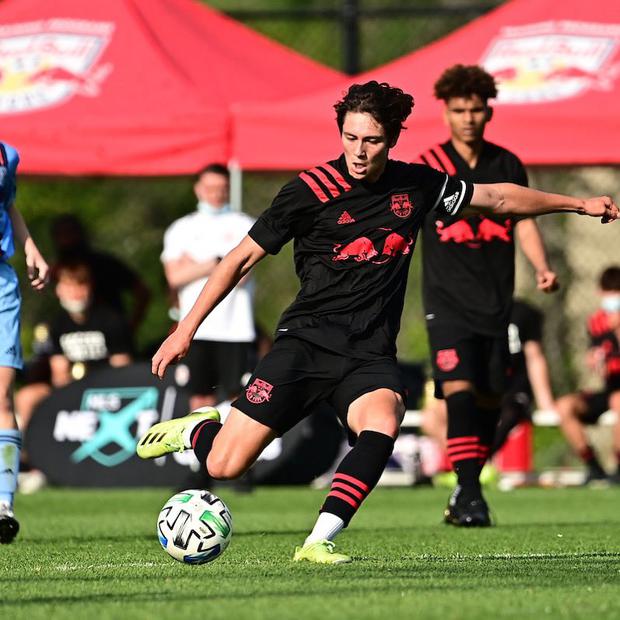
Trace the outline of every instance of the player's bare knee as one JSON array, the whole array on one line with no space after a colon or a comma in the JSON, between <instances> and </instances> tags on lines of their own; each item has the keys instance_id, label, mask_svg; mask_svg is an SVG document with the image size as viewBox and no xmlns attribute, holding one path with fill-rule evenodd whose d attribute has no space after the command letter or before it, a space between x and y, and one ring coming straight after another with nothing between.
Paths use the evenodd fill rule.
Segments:
<instances>
[{"instance_id":1,"label":"player's bare knee","mask_svg":"<svg viewBox=\"0 0 620 620\"><path fill-rule=\"evenodd\" d=\"M228 480L240 477L245 471L244 465L230 455L222 454L213 451L208 455L206 465L209 476L217 480Z\"/></svg>"}]
</instances>

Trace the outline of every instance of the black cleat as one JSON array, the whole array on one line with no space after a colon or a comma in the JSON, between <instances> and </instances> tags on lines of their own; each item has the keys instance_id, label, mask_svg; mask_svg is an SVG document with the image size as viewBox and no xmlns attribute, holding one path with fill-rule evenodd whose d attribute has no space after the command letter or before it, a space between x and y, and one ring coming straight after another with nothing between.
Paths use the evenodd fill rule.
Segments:
<instances>
[{"instance_id":1,"label":"black cleat","mask_svg":"<svg viewBox=\"0 0 620 620\"><path fill-rule=\"evenodd\" d=\"M15 519L13 511L5 504L0 504L0 544L7 544L12 542L17 535L19 530L19 522Z\"/></svg>"},{"instance_id":2,"label":"black cleat","mask_svg":"<svg viewBox=\"0 0 620 620\"><path fill-rule=\"evenodd\" d=\"M458 487L451 497L447 506L444 512L444 523L461 527L490 527L492 524L487 503L482 497L478 497L471 499L463 499Z\"/></svg>"}]
</instances>

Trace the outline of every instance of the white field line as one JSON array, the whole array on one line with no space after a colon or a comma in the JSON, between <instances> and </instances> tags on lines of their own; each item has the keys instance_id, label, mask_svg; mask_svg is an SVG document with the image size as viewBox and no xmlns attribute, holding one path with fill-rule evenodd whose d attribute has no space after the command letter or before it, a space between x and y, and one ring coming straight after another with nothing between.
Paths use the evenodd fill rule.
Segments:
<instances>
[{"instance_id":1,"label":"white field line","mask_svg":"<svg viewBox=\"0 0 620 620\"><path fill-rule=\"evenodd\" d=\"M134 568L153 568L162 566L162 564L153 562L129 562L125 563L112 563L90 564L78 564L68 563L55 565L51 567L54 570L61 572L65 572L85 570L100 570L111 569Z\"/></svg>"}]
</instances>

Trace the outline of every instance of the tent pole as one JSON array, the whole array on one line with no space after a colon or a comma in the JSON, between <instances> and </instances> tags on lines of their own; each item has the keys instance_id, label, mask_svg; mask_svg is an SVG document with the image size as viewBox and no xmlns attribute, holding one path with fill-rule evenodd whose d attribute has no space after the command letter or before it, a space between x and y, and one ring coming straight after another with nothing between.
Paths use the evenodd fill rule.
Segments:
<instances>
[{"instance_id":1,"label":"tent pole","mask_svg":"<svg viewBox=\"0 0 620 620\"><path fill-rule=\"evenodd\" d=\"M242 170L236 160L230 160L228 166L230 173L230 198L232 210L238 212L242 211Z\"/></svg>"}]
</instances>

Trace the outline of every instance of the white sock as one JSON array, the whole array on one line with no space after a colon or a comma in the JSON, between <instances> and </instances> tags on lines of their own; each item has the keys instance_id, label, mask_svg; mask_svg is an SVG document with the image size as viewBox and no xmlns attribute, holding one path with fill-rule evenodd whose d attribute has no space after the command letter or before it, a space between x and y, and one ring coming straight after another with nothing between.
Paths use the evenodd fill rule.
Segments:
<instances>
[{"instance_id":1,"label":"white sock","mask_svg":"<svg viewBox=\"0 0 620 620\"><path fill-rule=\"evenodd\" d=\"M339 517L331 513L324 512L320 513L312 531L305 541L304 546L308 545L321 540L333 540L336 536L344 527L344 521Z\"/></svg>"}]
</instances>

